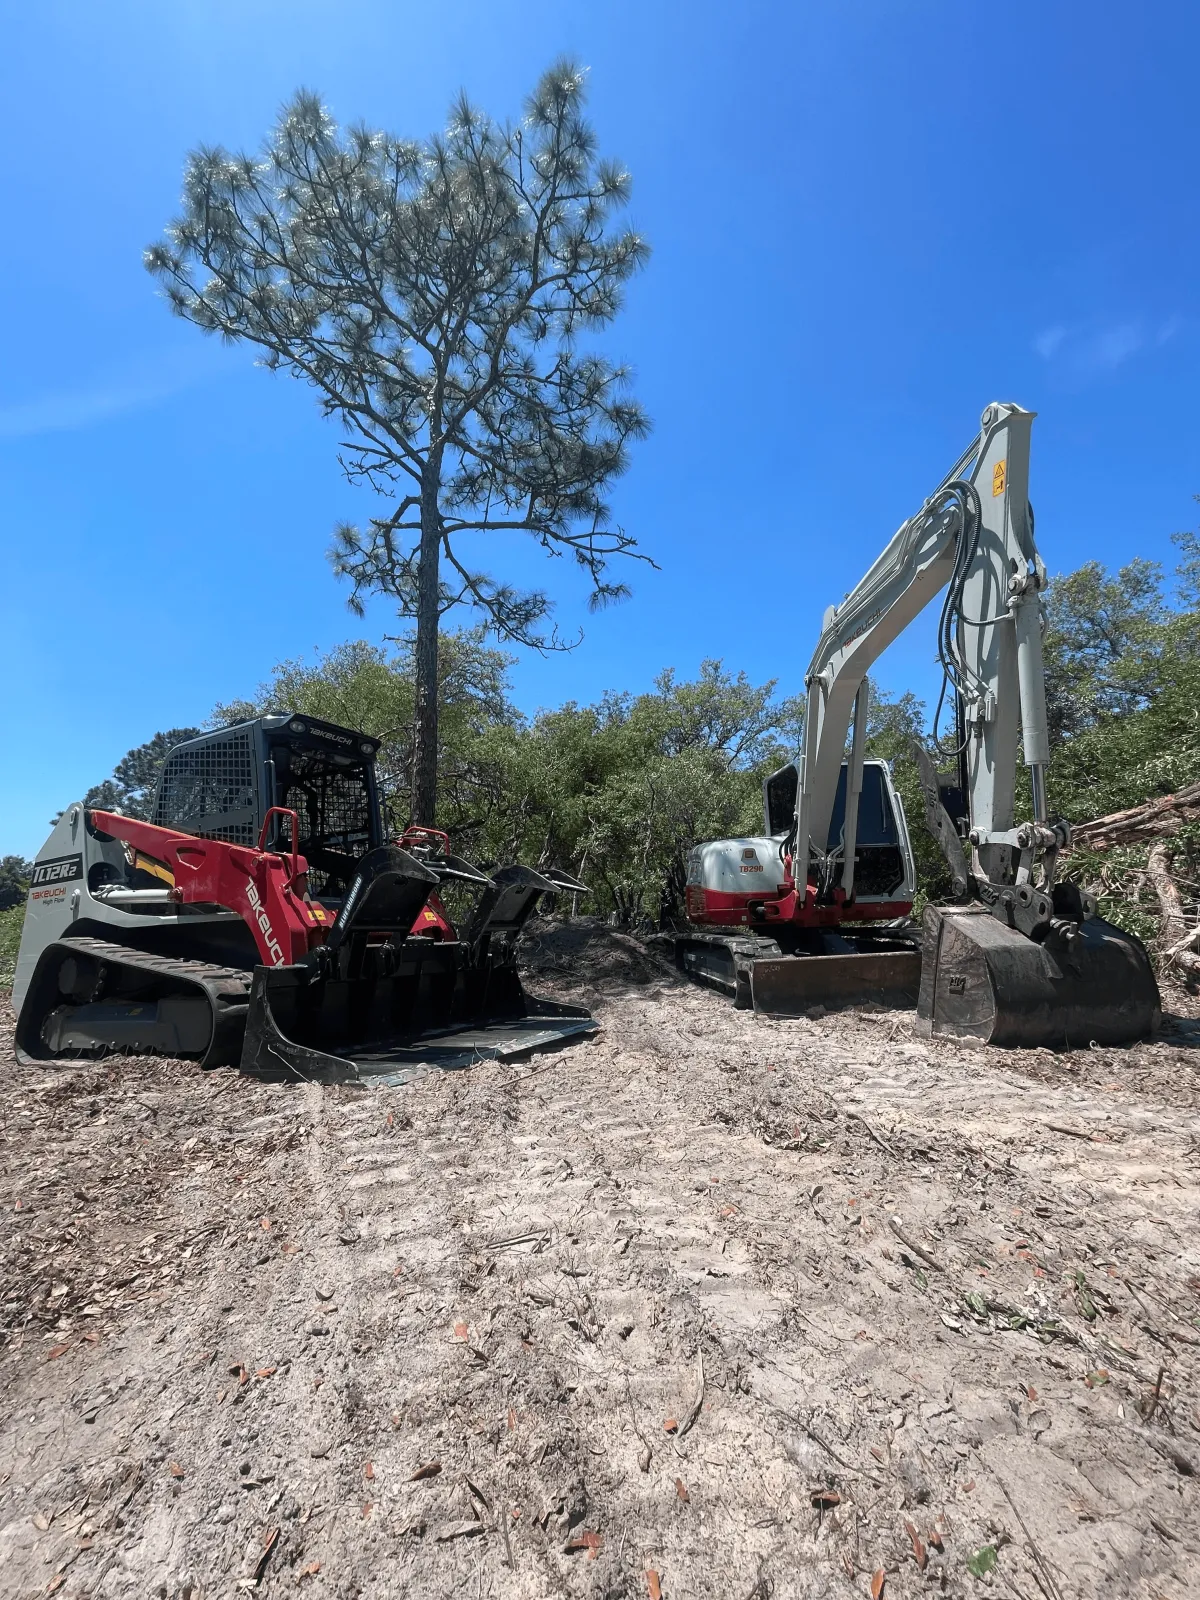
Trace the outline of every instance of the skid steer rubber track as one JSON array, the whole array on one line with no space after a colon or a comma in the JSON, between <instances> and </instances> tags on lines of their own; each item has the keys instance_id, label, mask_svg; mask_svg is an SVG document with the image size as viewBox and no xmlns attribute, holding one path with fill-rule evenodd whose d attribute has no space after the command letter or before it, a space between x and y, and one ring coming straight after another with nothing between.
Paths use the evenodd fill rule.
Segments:
<instances>
[{"instance_id":1,"label":"skid steer rubber track","mask_svg":"<svg viewBox=\"0 0 1200 1600\"><path fill-rule=\"evenodd\" d=\"M40 957L18 1019L15 1041L17 1060L23 1062L71 1057L99 1058L114 1054L156 1054L194 1060L206 1068L238 1064L241 1057L253 972L194 960L168 958L88 936L57 941L47 946Z\"/></svg>"},{"instance_id":2,"label":"skid steer rubber track","mask_svg":"<svg viewBox=\"0 0 1200 1600\"><path fill-rule=\"evenodd\" d=\"M114 1055L161 1055L196 1061L202 1067L238 1066L244 1073L271 1081L302 1080L381 1087L399 1086L432 1071L462 1069L485 1059L518 1060L596 1033L599 1025L584 1008L526 996L516 984L517 1000L471 1022L419 1030L385 1043L361 1039L336 1054L314 1048L281 1032L270 1001L306 975L294 968L245 970L191 960L167 958L88 936L48 944L39 961L17 1023L16 1054L20 1063L73 1058L96 1059Z\"/></svg>"}]
</instances>

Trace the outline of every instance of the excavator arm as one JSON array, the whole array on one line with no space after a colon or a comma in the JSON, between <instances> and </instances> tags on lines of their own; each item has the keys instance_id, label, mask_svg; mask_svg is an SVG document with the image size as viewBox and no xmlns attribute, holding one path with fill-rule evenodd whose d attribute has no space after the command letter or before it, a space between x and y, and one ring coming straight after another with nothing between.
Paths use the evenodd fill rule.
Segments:
<instances>
[{"instance_id":1,"label":"excavator arm","mask_svg":"<svg viewBox=\"0 0 1200 1600\"><path fill-rule=\"evenodd\" d=\"M984 411L980 432L915 516L904 523L863 579L839 606L830 607L806 677L807 703L797 799L795 858L798 862L824 855L817 842L827 838L852 717L856 735L851 750L848 795L855 795L861 770L866 703L863 680L877 658L941 590L947 591L939 632L939 652L961 707L974 875L983 883L1007 884L1032 880L1036 859L1066 843L1066 830L1049 828L1045 775L1049 756L1042 648L1041 592L1047 572L1035 546L1028 495L1031 413L1011 404L992 404ZM1033 826L1014 827L1018 734L1032 785ZM853 885L853 848L846 847L842 883L848 893ZM848 807L846 830L850 839L852 823Z\"/></svg>"},{"instance_id":2,"label":"excavator arm","mask_svg":"<svg viewBox=\"0 0 1200 1600\"><path fill-rule=\"evenodd\" d=\"M794 861L815 868L819 884L833 881L829 831L851 718L855 724L849 759L841 886L848 899L854 891L854 802L861 784L869 667L939 591L945 591L937 649L955 704L959 764L967 809L962 838L943 806L936 772L927 754L918 754L928 822L952 870L959 905L925 908L918 1024L923 1031L1004 1044L1060 1045L1127 1042L1150 1033L1159 1015L1158 987L1140 941L1095 916L1095 902L1075 884L1055 881L1059 852L1069 843L1069 824L1049 818L1046 777L1050 757L1042 648L1044 565L1036 546L1028 490L1032 413L1007 403L985 408L979 433L916 515L904 523L864 578L839 606L829 608L806 679L807 703L794 826ZM1030 777L1030 819L1016 823L1018 748Z\"/></svg>"}]
</instances>

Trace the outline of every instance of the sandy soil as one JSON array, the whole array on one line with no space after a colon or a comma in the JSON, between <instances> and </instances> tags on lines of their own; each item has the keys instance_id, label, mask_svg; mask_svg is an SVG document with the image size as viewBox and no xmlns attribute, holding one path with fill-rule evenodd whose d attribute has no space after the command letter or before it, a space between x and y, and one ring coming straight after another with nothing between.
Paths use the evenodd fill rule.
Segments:
<instances>
[{"instance_id":1,"label":"sandy soil","mask_svg":"<svg viewBox=\"0 0 1200 1600\"><path fill-rule=\"evenodd\" d=\"M530 953L543 990L586 995L605 1025L598 1041L515 1067L492 1064L377 1092L273 1086L160 1060L8 1069L0 1127L0 1586L4 1595L215 1597L247 1592L320 1596L688 1597L1014 1595L1026 1600L1125 1595L1174 1600L1200 1592L1200 1240L1200 1027L1180 1021L1138 1050L1015 1054L920 1043L905 1014L854 1014L772 1023L677 982L650 954L599 929L545 936Z\"/></svg>"}]
</instances>

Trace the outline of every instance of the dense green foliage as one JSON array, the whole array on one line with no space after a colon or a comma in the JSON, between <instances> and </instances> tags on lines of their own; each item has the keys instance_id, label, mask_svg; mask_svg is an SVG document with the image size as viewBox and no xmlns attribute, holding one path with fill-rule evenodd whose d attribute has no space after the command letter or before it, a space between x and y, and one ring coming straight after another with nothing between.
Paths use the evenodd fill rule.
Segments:
<instances>
[{"instance_id":1,"label":"dense green foliage","mask_svg":"<svg viewBox=\"0 0 1200 1600\"><path fill-rule=\"evenodd\" d=\"M1176 604L1171 604L1158 563L1138 559L1112 575L1093 562L1052 584L1048 597L1047 671L1054 735L1051 794L1062 813L1080 820L1131 806L1152 795L1169 793L1200 777L1200 596L1195 592L1199 558L1195 534L1176 536L1184 554L1177 573Z\"/></svg>"},{"instance_id":2,"label":"dense green foliage","mask_svg":"<svg viewBox=\"0 0 1200 1600\"><path fill-rule=\"evenodd\" d=\"M5 911L15 906L23 904L27 894L33 864L16 855L7 855L0 859L0 911Z\"/></svg>"},{"instance_id":3,"label":"dense green foliage","mask_svg":"<svg viewBox=\"0 0 1200 1600\"><path fill-rule=\"evenodd\" d=\"M1200 539L1191 532L1174 536L1181 553L1171 594L1159 564L1139 559L1111 575L1095 562L1053 582L1049 591L1046 660L1054 741L1049 792L1055 811L1076 821L1110 814L1200 781ZM1104 915L1146 938L1155 935L1159 908L1145 875L1147 844L1105 851L1075 851L1070 868L1100 893ZM1196 901L1200 882L1200 835L1192 825L1183 828L1171 843L1174 871L1186 900Z\"/></svg>"},{"instance_id":4,"label":"dense green foliage","mask_svg":"<svg viewBox=\"0 0 1200 1600\"><path fill-rule=\"evenodd\" d=\"M349 642L310 662L293 660L281 663L250 699L217 706L211 720L214 726L266 713L297 711L361 731L384 741L378 757L378 775L393 825L400 829L409 819L408 798L416 704L413 638L409 635L390 650L361 641ZM507 670L513 658L484 643L483 628L443 635L439 655L438 759L441 825L474 837L501 799L496 793L490 746L508 730L521 725L521 718L508 699Z\"/></svg>"},{"instance_id":5,"label":"dense green foliage","mask_svg":"<svg viewBox=\"0 0 1200 1600\"><path fill-rule=\"evenodd\" d=\"M24 916L24 904L20 903L0 911L0 988L11 987L18 953Z\"/></svg>"},{"instance_id":6,"label":"dense green foliage","mask_svg":"<svg viewBox=\"0 0 1200 1600\"><path fill-rule=\"evenodd\" d=\"M798 703L774 699L774 683L756 686L708 661L695 682L679 683L672 672L661 673L653 692L638 696L611 694L590 707L572 703L526 720L508 699L507 671L511 658L484 644L480 631L443 635L440 672L442 708L439 724L439 824L449 830L459 850L490 867L519 859L578 871L595 889L595 906L628 919L657 916L681 894L685 853L695 840L761 827L761 780L770 769L789 758L797 737ZM360 728L386 740L379 765L396 823L403 823L414 697L410 640L391 652L358 641L311 662L285 662L251 700L217 708L217 720L291 708Z\"/></svg>"}]
</instances>

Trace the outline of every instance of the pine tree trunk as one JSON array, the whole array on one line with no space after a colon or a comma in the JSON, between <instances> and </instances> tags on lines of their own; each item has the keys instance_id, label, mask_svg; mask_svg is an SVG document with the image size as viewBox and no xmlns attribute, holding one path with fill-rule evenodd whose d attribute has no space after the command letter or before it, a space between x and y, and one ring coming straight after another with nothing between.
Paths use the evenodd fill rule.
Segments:
<instances>
[{"instance_id":1,"label":"pine tree trunk","mask_svg":"<svg viewBox=\"0 0 1200 1600\"><path fill-rule=\"evenodd\" d=\"M421 499L421 534L415 657L416 682L413 757L411 784L411 822L434 827L436 818L438 726L439 597L440 527L437 496L441 465L431 457L427 464Z\"/></svg>"}]
</instances>

